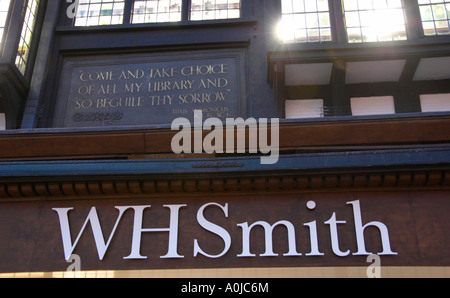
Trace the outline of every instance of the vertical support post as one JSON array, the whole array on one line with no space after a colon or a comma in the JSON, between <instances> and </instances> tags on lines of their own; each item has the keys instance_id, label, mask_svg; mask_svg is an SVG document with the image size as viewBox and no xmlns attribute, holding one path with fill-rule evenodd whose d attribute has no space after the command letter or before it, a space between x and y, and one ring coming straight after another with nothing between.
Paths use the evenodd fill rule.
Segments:
<instances>
[{"instance_id":1,"label":"vertical support post","mask_svg":"<svg viewBox=\"0 0 450 298\"><path fill-rule=\"evenodd\" d=\"M274 70L273 68L274 76L274 97L276 101L277 113L278 117L283 118L287 117L286 116L285 105L286 94L285 77L285 64L279 62L274 64Z\"/></svg>"},{"instance_id":2,"label":"vertical support post","mask_svg":"<svg viewBox=\"0 0 450 298\"><path fill-rule=\"evenodd\" d=\"M404 5L404 9L406 18L407 28L408 40L414 40L419 38L423 36L423 30L419 8L416 0L405 0L403 1Z\"/></svg>"},{"instance_id":3,"label":"vertical support post","mask_svg":"<svg viewBox=\"0 0 450 298\"><path fill-rule=\"evenodd\" d=\"M182 21L189 21L190 17L190 13L189 15L190 9L190 2L192 1L187 0L183 0L182 3Z\"/></svg>"},{"instance_id":4,"label":"vertical support post","mask_svg":"<svg viewBox=\"0 0 450 298\"><path fill-rule=\"evenodd\" d=\"M123 24L130 24L131 22L131 17L133 5L134 0L126 0L125 3L124 9Z\"/></svg>"},{"instance_id":5,"label":"vertical support post","mask_svg":"<svg viewBox=\"0 0 450 298\"><path fill-rule=\"evenodd\" d=\"M350 102L346 94L346 70L345 61L341 60L337 60L334 64L331 77L331 98L324 104L327 106L331 104L332 108L331 114L335 116L344 116L351 115L351 111Z\"/></svg>"},{"instance_id":6,"label":"vertical support post","mask_svg":"<svg viewBox=\"0 0 450 298\"><path fill-rule=\"evenodd\" d=\"M39 110L39 106L44 89L44 84L52 50L52 45L54 37L54 29L59 17L60 9L62 1L58 0L48 0L48 4L46 8L45 16L43 25L37 54L31 82L24 113L22 121L22 128L34 128L37 123L38 114Z\"/></svg>"},{"instance_id":7,"label":"vertical support post","mask_svg":"<svg viewBox=\"0 0 450 298\"><path fill-rule=\"evenodd\" d=\"M333 41L334 41L339 44L346 43L347 38L346 34L346 30L344 22L344 16L343 9L341 1L329 0L329 9L331 13L331 17L330 21L331 23L331 27L335 29L334 30L333 32L334 36Z\"/></svg>"}]
</instances>

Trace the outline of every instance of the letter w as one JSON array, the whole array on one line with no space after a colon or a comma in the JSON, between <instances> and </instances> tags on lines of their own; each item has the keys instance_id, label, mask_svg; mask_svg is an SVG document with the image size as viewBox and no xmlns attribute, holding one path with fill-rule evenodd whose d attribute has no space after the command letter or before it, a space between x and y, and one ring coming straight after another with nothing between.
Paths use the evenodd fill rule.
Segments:
<instances>
[{"instance_id":1,"label":"letter w","mask_svg":"<svg viewBox=\"0 0 450 298\"><path fill-rule=\"evenodd\" d=\"M70 258L82 235L89 222L91 225L93 234L99 256L99 260L103 260L104 257L114 235L120 221L125 211L130 208L126 207L116 207L119 211L119 215L116 221L115 225L107 242L105 242L98 216L97 211L94 206L90 211L90 212L76 239L72 244L72 240L68 215L69 211L73 210L75 208L55 208L51 209L58 213L60 224L64 251L66 262Z\"/></svg>"}]
</instances>

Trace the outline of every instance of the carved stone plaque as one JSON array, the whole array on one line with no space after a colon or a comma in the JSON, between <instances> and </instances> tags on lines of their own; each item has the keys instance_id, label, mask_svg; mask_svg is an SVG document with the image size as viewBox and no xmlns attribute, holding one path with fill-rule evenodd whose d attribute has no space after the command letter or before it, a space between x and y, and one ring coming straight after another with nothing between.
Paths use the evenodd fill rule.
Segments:
<instances>
[{"instance_id":1,"label":"carved stone plaque","mask_svg":"<svg viewBox=\"0 0 450 298\"><path fill-rule=\"evenodd\" d=\"M98 56L66 58L63 64L60 86L58 92L53 123L53 127L79 127L120 126L160 124L170 124L175 118L183 117L193 121L194 110L202 110L204 119L214 117L223 120L230 118L245 117L247 113L246 70L246 50L231 50L197 51L158 54L142 54L110 56Z\"/></svg>"}]
</instances>

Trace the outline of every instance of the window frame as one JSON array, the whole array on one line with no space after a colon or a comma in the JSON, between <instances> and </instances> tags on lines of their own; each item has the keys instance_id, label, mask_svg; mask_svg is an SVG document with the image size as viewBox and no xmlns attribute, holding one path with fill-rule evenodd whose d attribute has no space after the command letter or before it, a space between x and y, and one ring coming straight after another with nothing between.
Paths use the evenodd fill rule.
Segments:
<instances>
[{"instance_id":1,"label":"window frame","mask_svg":"<svg viewBox=\"0 0 450 298\"><path fill-rule=\"evenodd\" d=\"M27 60L26 68L23 74L16 65L15 60L18 54L19 46L21 35L22 30L24 25L24 21L26 14L28 0L24 0L23 5L23 12L22 16L20 20L19 32L16 37L17 39L14 45L13 59L12 64L13 63L18 73L19 73L29 82L31 78L37 54L39 43L39 38L38 38L41 34L45 16L47 4L48 0L40 0L38 4L37 12L36 12L34 28L33 30L29 48L29 54Z\"/></svg>"},{"instance_id":2,"label":"window frame","mask_svg":"<svg viewBox=\"0 0 450 298\"><path fill-rule=\"evenodd\" d=\"M125 2L124 10L123 15L123 20L121 24L106 25L84 26L75 26L76 17L70 20L66 15L66 20L69 20L72 27L79 28L83 28L90 27L88 28L105 27L130 26L140 26L144 25L149 26L160 26L165 24L168 25L177 25L194 24L209 23L213 22L218 23L238 21L245 19L248 15L250 1L240 0L240 18L213 19L209 20L190 20L191 10L191 0L181 0L182 4L181 9L181 21L173 22L155 22L133 23L132 21L134 2L138 0L124 0ZM63 22L67 25L67 21Z\"/></svg>"},{"instance_id":3,"label":"window frame","mask_svg":"<svg viewBox=\"0 0 450 298\"><path fill-rule=\"evenodd\" d=\"M404 2L400 0L399 7L396 6L388 8L375 7L374 5L367 7L360 7L358 3L356 8L346 7L345 0L341 1L345 24L345 28L344 28L347 38L347 43L356 43L358 44L363 43L386 42L391 42L407 40L408 38L406 27L406 14ZM403 32L396 37L396 34L392 31L383 32L379 27L380 16L376 13L382 12L386 13L387 12L392 13L397 10L403 18L403 22L396 24L390 24L390 28L403 28L398 32ZM350 14L356 15L358 20L354 25L347 16L352 15ZM350 30L358 33L353 35L358 36L357 41L351 41L351 35ZM367 17L372 16L372 22L364 23L364 13ZM364 32L373 34L367 41L367 36L365 36ZM374 28L375 32L369 32ZM380 1L389 1L387 0L377 0ZM375 18L377 22L375 24Z\"/></svg>"},{"instance_id":4,"label":"window frame","mask_svg":"<svg viewBox=\"0 0 450 298\"><path fill-rule=\"evenodd\" d=\"M90 10L91 6L96 6L96 5L100 6L100 9L103 5L107 5L112 4L114 7L114 1L116 0L110 0L110 1L106 3L102 2L98 3L92 3L88 2L87 4L81 3L78 4L78 7L75 8L75 11L78 12L80 8L80 6L84 6L88 9L87 11L86 18L81 18L85 20L85 24L83 25L77 25L76 22L80 18L74 17L73 21L73 25L77 27L95 26L99 26L101 21L102 16L103 17L110 17L111 21L109 25L114 25L112 21L115 15L113 14L114 10L114 9L110 12L112 12L110 16L108 15L101 15L100 13L102 10L99 11L99 14L97 20L97 24L94 25L88 24L93 18L90 17L97 17L95 16L88 16L91 11ZM123 15L119 15L119 19L121 18L123 23ZM123 5L125 6L125 0L122 0Z\"/></svg>"},{"instance_id":5,"label":"window frame","mask_svg":"<svg viewBox=\"0 0 450 298\"><path fill-rule=\"evenodd\" d=\"M29 2L34 0L24 0L24 12L23 17L21 20L21 29L18 37L18 41L16 54L14 63L16 67L23 76L26 76L30 69L34 63L35 58L37 49L36 35L40 34L40 25L42 22L42 12L41 8L42 6L43 0L37 0L37 5L36 9L34 13L28 10L29 6L28 7ZM28 53L26 57L23 57L20 53L20 45L23 40L26 45L28 49ZM28 45L25 39L26 36L22 36L25 25L29 30L30 28L31 36ZM27 13L33 14L34 21L31 25L32 28L29 27L30 24L25 22L29 20L25 20ZM25 65L23 71L21 69L21 65ZM21 62L18 64L17 58Z\"/></svg>"},{"instance_id":6,"label":"window frame","mask_svg":"<svg viewBox=\"0 0 450 298\"><path fill-rule=\"evenodd\" d=\"M173 18L172 14L175 12L171 11L167 12L164 14L170 19L161 21L160 19L163 15L163 13L159 12L159 2L156 3L156 13L150 12L152 13L147 13L147 7L144 7L144 13L136 13L136 7L135 9L136 1L138 0L134 0L133 2L130 19L130 23L134 24L157 23L162 23L179 22L182 20L183 12L182 13L183 5L183 1L181 0L176 1L181 5L175 13L176 19L171 19ZM139 16L143 16L144 17L144 21L140 22L135 22L134 18ZM146 21L147 16L152 16L157 20L150 21ZM146 5L148 4L147 2Z\"/></svg>"},{"instance_id":7,"label":"window frame","mask_svg":"<svg viewBox=\"0 0 450 298\"><path fill-rule=\"evenodd\" d=\"M347 34L343 0L328 0L329 4L329 10L331 27L332 39L331 41L316 42L285 42L278 37L274 37L278 44L285 45L292 49L308 47L316 48L317 46L336 45L344 45L347 47L370 47L380 45L392 45L412 43L419 40L420 41L446 40L450 42L450 34L436 35L425 35L424 29L419 6L418 0L402 0L404 14L405 18L406 34L406 40L386 41L362 42L350 43L348 40ZM279 15L278 20L281 20L282 14L282 5L281 0L276 2L279 4L278 11Z\"/></svg>"},{"instance_id":8,"label":"window frame","mask_svg":"<svg viewBox=\"0 0 450 298\"><path fill-rule=\"evenodd\" d=\"M422 25L424 36L428 37L431 36L437 36L450 35L449 25L450 21L450 8L445 8L445 13L446 17L445 19L441 19L435 18L435 12L433 8L433 7L441 4L446 6L450 6L450 2L449 2L442 0L441 3L429 2L431 3L419 3L419 0L418 1L418 8L420 12L421 23ZM431 20L427 20L423 18L421 7L425 7L426 6L430 6L431 10L430 12L431 14ZM447 24L447 33L441 34L440 34L437 26L437 22L446 22ZM433 24L433 26L435 34L426 34L426 29L423 25L425 24L423 23L428 23Z\"/></svg>"},{"instance_id":9,"label":"window frame","mask_svg":"<svg viewBox=\"0 0 450 298\"><path fill-rule=\"evenodd\" d=\"M273 34L273 51L269 53L268 80L274 89L275 99L277 103L277 112L280 118L285 118L285 101L318 98L324 99L324 117L329 119L345 117L352 117L350 98L355 97L393 96L396 113L393 117L406 114L425 116L420 107L420 94L450 93L450 78L418 81L413 79L414 74L421 59L447 56L450 51L450 34L430 36L424 34L418 0L402 0L405 17L407 40L358 43L348 43L347 38L343 6L343 1L329 0L333 35L333 40L329 42L293 43L285 43ZM346 62L399 60L406 60L399 81L383 82L350 83L346 82ZM292 64L313 64L316 63L334 63L329 85L308 85L286 86L286 66ZM278 0L280 16L282 12L281 1ZM379 117L390 118L388 114Z\"/></svg>"},{"instance_id":10,"label":"window frame","mask_svg":"<svg viewBox=\"0 0 450 298\"><path fill-rule=\"evenodd\" d=\"M10 4L9 13L7 20L7 24L0 49L0 63L10 65L10 68L21 81L24 86L28 87L30 83L31 77L35 62L39 43L37 38L41 33L48 0L40 0L35 17L35 21L29 45L26 67L23 73L16 64L16 59L19 52L19 46L23 29L25 25L25 19L27 11L27 5L30 0L12 0Z\"/></svg>"},{"instance_id":11,"label":"window frame","mask_svg":"<svg viewBox=\"0 0 450 298\"><path fill-rule=\"evenodd\" d=\"M277 103L277 113L280 118L286 118L286 101L291 100L324 99L323 118L330 119L337 117L363 117L367 116L354 116L352 112L351 99L361 97L381 97L392 96L395 108L395 114L377 115L386 118L393 117L397 115L412 114L419 116L425 115L420 106L420 95L450 94L450 79L413 80L413 76L417 69L413 67L415 61L429 56L416 53L409 57L410 53L405 56L406 62L398 81L379 81L356 83L346 82L346 67L341 69L341 65L345 65L349 62L365 62L388 61L398 59L400 54L393 49L388 50L389 54L376 55L373 51L371 56L365 49L355 53L353 49L343 51L343 56L323 57L312 57L307 55L303 58L294 59L292 58L273 61L272 67L276 70L272 75L272 83L275 90L275 96ZM286 86L286 67L293 63L301 63L305 64L323 62L333 63L330 81L327 85L304 85ZM438 58L441 56L437 53L430 56Z\"/></svg>"},{"instance_id":12,"label":"window frame","mask_svg":"<svg viewBox=\"0 0 450 298\"><path fill-rule=\"evenodd\" d=\"M281 19L290 17L293 19L301 15L304 19L303 26L295 29L299 29L304 32L304 37L305 41L294 41L297 39L297 35L294 32L293 40L285 43L299 43L303 44L308 43L328 43L333 41L333 36L335 35L333 31L333 24L331 20L332 16L331 12L330 1L326 0L328 4L328 10L322 10L316 5L317 9L308 11L306 6L303 1L304 11L294 11L287 13L283 13L283 1L281 1ZM324 14L328 13L328 22L329 26L322 26L320 19L320 15ZM316 15L317 26L309 24L312 23L307 19L310 19L307 16ZM317 30L317 41L309 41L311 38L309 32L313 32ZM330 30L330 39L324 38L322 32L325 32L326 30ZM282 20L280 20L280 24L282 24ZM280 31L284 28L279 28ZM293 6L294 4L292 1L291 3Z\"/></svg>"},{"instance_id":13,"label":"window frame","mask_svg":"<svg viewBox=\"0 0 450 298\"><path fill-rule=\"evenodd\" d=\"M7 10L7 15L5 21L5 23L3 29L3 33L1 37L0 38L0 59L3 55L3 52L7 38L7 34L9 27L9 22L12 14L12 10L14 1L12 0L10 0L9 6Z\"/></svg>"}]
</instances>

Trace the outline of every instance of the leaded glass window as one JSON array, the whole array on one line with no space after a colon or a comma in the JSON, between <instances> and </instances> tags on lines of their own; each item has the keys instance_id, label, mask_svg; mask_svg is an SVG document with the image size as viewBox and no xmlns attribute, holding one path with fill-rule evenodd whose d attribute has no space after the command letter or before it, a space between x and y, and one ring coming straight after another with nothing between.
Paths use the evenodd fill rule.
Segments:
<instances>
[{"instance_id":1,"label":"leaded glass window","mask_svg":"<svg viewBox=\"0 0 450 298\"><path fill-rule=\"evenodd\" d=\"M282 19L278 29L278 34L283 41L288 43L301 42L326 42L332 40L332 34L329 9L328 0L282 0Z\"/></svg>"},{"instance_id":2,"label":"leaded glass window","mask_svg":"<svg viewBox=\"0 0 450 298\"><path fill-rule=\"evenodd\" d=\"M9 11L10 5L11 0L0 0L0 49L1 47L4 33L6 28Z\"/></svg>"},{"instance_id":3,"label":"leaded glass window","mask_svg":"<svg viewBox=\"0 0 450 298\"><path fill-rule=\"evenodd\" d=\"M240 18L240 0L191 0L191 7L190 20L194 21L205 20L229 19Z\"/></svg>"},{"instance_id":4,"label":"leaded glass window","mask_svg":"<svg viewBox=\"0 0 450 298\"><path fill-rule=\"evenodd\" d=\"M170 22L177 22L181 21L182 17L182 0L147 0L145 1L135 1L134 4L132 14L132 23L147 23Z\"/></svg>"},{"instance_id":5,"label":"leaded glass window","mask_svg":"<svg viewBox=\"0 0 450 298\"><path fill-rule=\"evenodd\" d=\"M344 8L345 20L347 35L349 43L379 42L405 40L407 39L405 18L404 14L403 5L401 0L343 0Z\"/></svg>"},{"instance_id":6,"label":"leaded glass window","mask_svg":"<svg viewBox=\"0 0 450 298\"><path fill-rule=\"evenodd\" d=\"M25 15L17 53L15 64L22 74L25 74L31 47L31 43L36 22L37 12L38 12L39 0L29 0L27 3Z\"/></svg>"},{"instance_id":7,"label":"leaded glass window","mask_svg":"<svg viewBox=\"0 0 450 298\"><path fill-rule=\"evenodd\" d=\"M75 22L75 26L90 26L107 25L122 24L123 20L124 12L125 0L80 0L77 10Z\"/></svg>"},{"instance_id":8,"label":"leaded glass window","mask_svg":"<svg viewBox=\"0 0 450 298\"><path fill-rule=\"evenodd\" d=\"M421 15L422 24L425 36L429 36L442 35L450 34L449 26L450 14L450 0L444 0L446 1L438 0L419 0L418 2Z\"/></svg>"}]
</instances>

